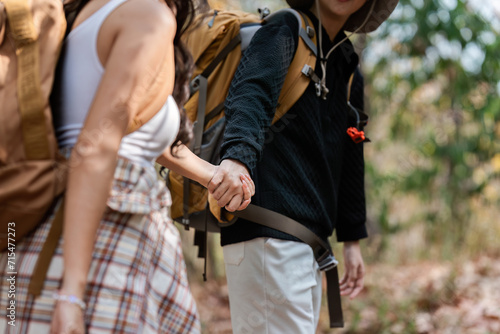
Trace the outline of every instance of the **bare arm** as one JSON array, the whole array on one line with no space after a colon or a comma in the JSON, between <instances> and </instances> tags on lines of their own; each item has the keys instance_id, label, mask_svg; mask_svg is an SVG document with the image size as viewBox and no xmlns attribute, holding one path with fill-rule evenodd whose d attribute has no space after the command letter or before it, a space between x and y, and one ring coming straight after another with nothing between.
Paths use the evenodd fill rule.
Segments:
<instances>
[{"instance_id":1,"label":"bare arm","mask_svg":"<svg viewBox=\"0 0 500 334\"><path fill-rule=\"evenodd\" d=\"M129 120L147 103L142 98L144 91L151 87L151 73L158 73L161 67L155 64L172 63L170 77L174 77L172 40L175 33L175 18L165 5L152 1L129 1L113 12L103 26L100 34L112 34L113 42L104 65L105 71L87 118L70 160L70 169L66 199L65 218L63 238L64 270L62 291L82 298L85 290L87 274L90 266L96 231L106 206L116 165L118 149L122 138L125 134ZM155 86L157 95L163 96L163 103L170 93L166 87L173 85Z\"/></svg>"},{"instance_id":2,"label":"bare arm","mask_svg":"<svg viewBox=\"0 0 500 334\"><path fill-rule=\"evenodd\" d=\"M160 157L158 157L157 162L163 166L173 171L178 174L195 181L206 187L216 171L217 167L206 161L198 157L185 146L181 145L175 149L175 156L172 155L170 151L170 147L166 149Z\"/></svg>"},{"instance_id":3,"label":"bare arm","mask_svg":"<svg viewBox=\"0 0 500 334\"><path fill-rule=\"evenodd\" d=\"M208 188L210 184L220 184L224 177L228 178L228 173L224 171L221 166L215 166L208 162L198 157L185 146L181 145L175 152L173 157L168 147L157 160L158 163L178 174L193 180ZM238 177L234 183L234 187L226 191L226 196L222 206L226 206L229 211L242 210L248 206L251 197L255 192L255 187L252 180L249 176L240 176L238 173ZM219 175L217 182L214 175Z\"/></svg>"}]
</instances>

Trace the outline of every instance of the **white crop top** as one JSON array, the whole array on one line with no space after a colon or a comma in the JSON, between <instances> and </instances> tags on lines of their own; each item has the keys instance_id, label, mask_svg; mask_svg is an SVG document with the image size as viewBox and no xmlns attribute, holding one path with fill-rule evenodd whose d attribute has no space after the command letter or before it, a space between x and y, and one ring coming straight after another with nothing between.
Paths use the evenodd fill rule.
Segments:
<instances>
[{"instance_id":1,"label":"white crop top","mask_svg":"<svg viewBox=\"0 0 500 334\"><path fill-rule=\"evenodd\" d=\"M75 146L102 77L104 70L97 53L97 39L102 24L111 12L127 0L111 0L73 30L69 34L65 42L62 69L60 103L60 111L55 113L54 120L58 142L61 148ZM177 106L173 98L169 96L165 104L152 119L135 131L123 138L118 152L119 156L126 158L143 166L151 166L153 161L172 143L176 136L179 128L180 118ZM91 139L98 140L105 139L105 129L102 133L87 134L96 137Z\"/></svg>"}]
</instances>

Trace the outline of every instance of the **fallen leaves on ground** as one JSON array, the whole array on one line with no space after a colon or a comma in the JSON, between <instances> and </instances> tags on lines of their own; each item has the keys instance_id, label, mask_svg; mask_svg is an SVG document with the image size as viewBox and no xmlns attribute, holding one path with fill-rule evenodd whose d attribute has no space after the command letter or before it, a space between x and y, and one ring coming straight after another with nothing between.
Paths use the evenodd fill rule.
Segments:
<instances>
[{"instance_id":1,"label":"fallen leaves on ground","mask_svg":"<svg viewBox=\"0 0 500 334\"><path fill-rule=\"evenodd\" d=\"M345 329L332 330L328 328L327 306L324 302L317 333L376 334L380 333L423 334L493 334L500 333L500 260L487 256L459 263L422 262L406 265L394 266L386 264L376 264L368 265L364 291L361 296L354 300L342 299L346 323ZM197 301L204 334L232 334L231 327L227 287L224 280L210 280L206 282L191 282L191 288Z\"/></svg>"}]
</instances>

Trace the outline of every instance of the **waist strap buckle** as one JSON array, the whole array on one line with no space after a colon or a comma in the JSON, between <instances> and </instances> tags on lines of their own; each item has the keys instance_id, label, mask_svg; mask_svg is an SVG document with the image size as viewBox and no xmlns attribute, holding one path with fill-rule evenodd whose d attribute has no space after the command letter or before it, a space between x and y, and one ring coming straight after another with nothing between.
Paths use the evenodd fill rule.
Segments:
<instances>
[{"instance_id":1,"label":"waist strap buckle","mask_svg":"<svg viewBox=\"0 0 500 334\"><path fill-rule=\"evenodd\" d=\"M338 265L338 261L332 253L329 253L328 255L319 261L318 260L319 269L322 271L328 271L334 268Z\"/></svg>"}]
</instances>

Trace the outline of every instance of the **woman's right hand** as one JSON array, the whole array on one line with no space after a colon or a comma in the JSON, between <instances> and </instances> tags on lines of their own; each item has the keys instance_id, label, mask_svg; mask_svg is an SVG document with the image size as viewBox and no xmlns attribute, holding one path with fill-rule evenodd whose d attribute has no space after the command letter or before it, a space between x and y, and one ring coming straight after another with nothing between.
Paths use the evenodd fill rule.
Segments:
<instances>
[{"instance_id":1,"label":"woman's right hand","mask_svg":"<svg viewBox=\"0 0 500 334\"><path fill-rule=\"evenodd\" d=\"M238 210L242 210L247 207L250 202L250 198L255 194L255 186L249 175L249 173L245 165L237 160L225 159L221 163L217 168L207 187L212 196L217 200L220 207L225 207L227 211L232 212Z\"/></svg>"},{"instance_id":2,"label":"woman's right hand","mask_svg":"<svg viewBox=\"0 0 500 334\"><path fill-rule=\"evenodd\" d=\"M51 334L85 334L84 319L83 312L79 305L63 301L57 301L52 320L51 327Z\"/></svg>"}]
</instances>

